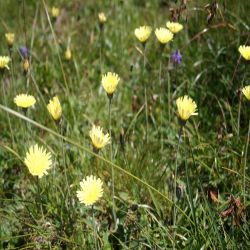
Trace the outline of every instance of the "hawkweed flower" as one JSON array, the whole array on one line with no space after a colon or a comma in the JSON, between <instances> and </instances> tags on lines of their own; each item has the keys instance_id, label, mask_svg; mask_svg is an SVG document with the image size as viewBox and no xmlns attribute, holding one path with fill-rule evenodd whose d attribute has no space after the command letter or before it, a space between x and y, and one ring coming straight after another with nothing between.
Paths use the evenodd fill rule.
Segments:
<instances>
[{"instance_id":1,"label":"hawkweed flower","mask_svg":"<svg viewBox=\"0 0 250 250\"><path fill-rule=\"evenodd\" d=\"M29 54L29 51L27 47L23 46L22 47L21 46L19 50L22 58L28 58Z\"/></svg>"},{"instance_id":2,"label":"hawkweed flower","mask_svg":"<svg viewBox=\"0 0 250 250\"><path fill-rule=\"evenodd\" d=\"M103 195L103 182L98 178L92 175L88 176L80 182L80 187L82 188L78 191L77 192L77 196L80 202L80 203L84 203L86 206L90 206L97 202Z\"/></svg>"},{"instance_id":3,"label":"hawkweed flower","mask_svg":"<svg viewBox=\"0 0 250 250\"><path fill-rule=\"evenodd\" d=\"M107 18L105 14L106 13L101 12L99 13L98 14L99 23L101 24L104 24L107 20Z\"/></svg>"},{"instance_id":4,"label":"hawkweed flower","mask_svg":"<svg viewBox=\"0 0 250 250\"><path fill-rule=\"evenodd\" d=\"M250 46L241 45L238 50L243 58L247 60L250 60Z\"/></svg>"},{"instance_id":5,"label":"hawkweed flower","mask_svg":"<svg viewBox=\"0 0 250 250\"><path fill-rule=\"evenodd\" d=\"M177 22L169 22L169 20L166 24L167 28L173 33L175 34L182 30L183 29L183 25Z\"/></svg>"},{"instance_id":6,"label":"hawkweed flower","mask_svg":"<svg viewBox=\"0 0 250 250\"><path fill-rule=\"evenodd\" d=\"M40 179L43 175L47 175L47 170L51 168L52 164L51 155L51 153L47 153L45 149L43 147L39 147L36 143L35 145L31 146L26 154L26 156L24 162L25 164L28 168L30 172L33 176L38 176Z\"/></svg>"},{"instance_id":7,"label":"hawkweed flower","mask_svg":"<svg viewBox=\"0 0 250 250\"><path fill-rule=\"evenodd\" d=\"M57 7L53 6L51 12L53 18L55 19L59 16L60 12L60 9Z\"/></svg>"},{"instance_id":8,"label":"hawkweed flower","mask_svg":"<svg viewBox=\"0 0 250 250\"><path fill-rule=\"evenodd\" d=\"M197 104L188 96L186 95L182 97L179 97L176 101L178 112L179 118L184 122L186 122L190 117L190 116L194 115L198 115L197 110Z\"/></svg>"},{"instance_id":9,"label":"hawkweed flower","mask_svg":"<svg viewBox=\"0 0 250 250\"><path fill-rule=\"evenodd\" d=\"M9 66L8 65L10 61L10 57L6 56L0 56L0 71L3 71L5 68L9 70Z\"/></svg>"},{"instance_id":10,"label":"hawkweed flower","mask_svg":"<svg viewBox=\"0 0 250 250\"><path fill-rule=\"evenodd\" d=\"M14 103L19 107L26 108L33 106L36 102L36 98L35 100L34 96L25 94L21 94L17 95L14 99Z\"/></svg>"},{"instance_id":11,"label":"hawkweed flower","mask_svg":"<svg viewBox=\"0 0 250 250\"><path fill-rule=\"evenodd\" d=\"M65 52L64 56L67 61L70 61L72 57L72 54L70 48L67 48Z\"/></svg>"},{"instance_id":12,"label":"hawkweed flower","mask_svg":"<svg viewBox=\"0 0 250 250\"><path fill-rule=\"evenodd\" d=\"M136 37L140 42L144 44L148 39L152 31L152 28L149 26L142 26L140 27L135 29L134 33Z\"/></svg>"},{"instance_id":13,"label":"hawkweed flower","mask_svg":"<svg viewBox=\"0 0 250 250\"><path fill-rule=\"evenodd\" d=\"M158 28L155 30L155 34L159 42L164 45L171 41L173 38L173 33L166 28Z\"/></svg>"},{"instance_id":14,"label":"hawkweed flower","mask_svg":"<svg viewBox=\"0 0 250 250\"><path fill-rule=\"evenodd\" d=\"M249 102L250 100L250 85L246 86L242 89L242 91L244 95L247 99Z\"/></svg>"},{"instance_id":15,"label":"hawkweed flower","mask_svg":"<svg viewBox=\"0 0 250 250\"><path fill-rule=\"evenodd\" d=\"M62 114L62 110L60 102L57 96L56 96L51 100L50 100L48 105L47 106L48 111L53 118L54 120L58 120L60 119Z\"/></svg>"},{"instance_id":16,"label":"hawkweed flower","mask_svg":"<svg viewBox=\"0 0 250 250\"><path fill-rule=\"evenodd\" d=\"M89 131L89 135L90 137L94 148L97 152L108 144L110 143L110 137L108 133L106 134L103 133L103 129L101 127L93 125L92 129Z\"/></svg>"},{"instance_id":17,"label":"hawkweed flower","mask_svg":"<svg viewBox=\"0 0 250 250\"><path fill-rule=\"evenodd\" d=\"M171 59L173 63L177 65L181 64L182 60L182 56L179 50L177 48L176 51L171 55Z\"/></svg>"},{"instance_id":18,"label":"hawkweed flower","mask_svg":"<svg viewBox=\"0 0 250 250\"><path fill-rule=\"evenodd\" d=\"M114 91L115 91L120 80L119 76L115 73L109 72L108 73L103 75L102 78L101 82L103 87L107 94L109 98L112 98Z\"/></svg>"},{"instance_id":19,"label":"hawkweed flower","mask_svg":"<svg viewBox=\"0 0 250 250\"><path fill-rule=\"evenodd\" d=\"M13 46L15 38L15 34L13 33L6 33L5 36L8 47L11 48Z\"/></svg>"}]
</instances>

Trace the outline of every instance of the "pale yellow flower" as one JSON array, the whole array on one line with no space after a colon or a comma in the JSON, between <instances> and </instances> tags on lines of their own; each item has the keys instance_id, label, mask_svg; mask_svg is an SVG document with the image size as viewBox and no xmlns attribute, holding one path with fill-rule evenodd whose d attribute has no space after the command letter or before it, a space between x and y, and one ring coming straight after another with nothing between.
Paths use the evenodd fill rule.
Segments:
<instances>
[{"instance_id":1,"label":"pale yellow flower","mask_svg":"<svg viewBox=\"0 0 250 250\"><path fill-rule=\"evenodd\" d=\"M78 191L77 192L77 196L80 202L80 203L84 203L86 206L90 206L97 202L103 195L103 190L102 185L103 187L103 182L98 178L92 175L88 176L80 182L81 189Z\"/></svg>"},{"instance_id":2,"label":"pale yellow flower","mask_svg":"<svg viewBox=\"0 0 250 250\"><path fill-rule=\"evenodd\" d=\"M26 154L26 156L24 162L25 164L28 168L30 172L33 176L38 176L40 179L43 175L47 175L47 170L51 168L52 162L51 157L51 153L47 153L46 150L41 147L41 148L36 144L33 146L31 146Z\"/></svg>"},{"instance_id":3,"label":"pale yellow flower","mask_svg":"<svg viewBox=\"0 0 250 250\"><path fill-rule=\"evenodd\" d=\"M27 108L34 105L36 102L36 98L35 100L34 96L25 94L20 94L18 95L14 98L14 100L15 104L20 107L25 108Z\"/></svg>"},{"instance_id":4,"label":"pale yellow flower","mask_svg":"<svg viewBox=\"0 0 250 250\"><path fill-rule=\"evenodd\" d=\"M68 48L67 48L64 55L65 59L69 61L71 60L72 56L71 50Z\"/></svg>"},{"instance_id":5,"label":"pale yellow flower","mask_svg":"<svg viewBox=\"0 0 250 250\"><path fill-rule=\"evenodd\" d=\"M60 9L54 6L53 6L51 11L52 15L53 18L57 18L58 17L60 13Z\"/></svg>"},{"instance_id":6,"label":"pale yellow flower","mask_svg":"<svg viewBox=\"0 0 250 250\"><path fill-rule=\"evenodd\" d=\"M175 34L182 30L183 29L183 25L177 22L169 22L169 20L166 24L167 28L173 33Z\"/></svg>"},{"instance_id":7,"label":"pale yellow flower","mask_svg":"<svg viewBox=\"0 0 250 250\"><path fill-rule=\"evenodd\" d=\"M244 59L249 60L250 60L250 46L241 45L238 50L239 50L240 53Z\"/></svg>"},{"instance_id":8,"label":"pale yellow flower","mask_svg":"<svg viewBox=\"0 0 250 250\"><path fill-rule=\"evenodd\" d=\"M12 47L15 39L15 34L13 33L6 33L5 35L6 41L9 47L10 46L11 48L11 45Z\"/></svg>"},{"instance_id":9,"label":"pale yellow flower","mask_svg":"<svg viewBox=\"0 0 250 250\"><path fill-rule=\"evenodd\" d=\"M103 129L101 127L93 125L92 129L90 130L89 135L92 141L92 143L95 149L98 150L102 149L104 147L108 144L110 143L110 137L108 133L106 134L103 133Z\"/></svg>"},{"instance_id":10,"label":"pale yellow flower","mask_svg":"<svg viewBox=\"0 0 250 250\"><path fill-rule=\"evenodd\" d=\"M134 32L136 37L141 43L145 43L148 39L152 31L152 28L149 26L142 26L138 28L136 28Z\"/></svg>"},{"instance_id":11,"label":"pale yellow flower","mask_svg":"<svg viewBox=\"0 0 250 250\"><path fill-rule=\"evenodd\" d=\"M101 82L103 87L104 88L108 95L112 95L116 89L118 84L120 80L119 76L115 73L108 72L108 73L103 75L102 78Z\"/></svg>"},{"instance_id":12,"label":"pale yellow flower","mask_svg":"<svg viewBox=\"0 0 250 250\"><path fill-rule=\"evenodd\" d=\"M196 113L197 109L197 104L188 96L186 95L182 97L179 97L176 101L178 112L178 114L181 120L185 121L189 119L191 115L198 115L198 113Z\"/></svg>"},{"instance_id":13,"label":"pale yellow flower","mask_svg":"<svg viewBox=\"0 0 250 250\"><path fill-rule=\"evenodd\" d=\"M0 56L0 70L2 70L6 68L9 69L9 66L8 65L10 61L10 57L6 56Z\"/></svg>"},{"instance_id":14,"label":"pale yellow flower","mask_svg":"<svg viewBox=\"0 0 250 250\"><path fill-rule=\"evenodd\" d=\"M62 114L62 110L60 102L57 96L55 96L51 101L50 99L48 106L47 104L47 108L50 114L53 118L55 120L56 120L60 119Z\"/></svg>"},{"instance_id":15,"label":"pale yellow flower","mask_svg":"<svg viewBox=\"0 0 250 250\"><path fill-rule=\"evenodd\" d=\"M246 86L242 89L242 91L244 95L247 99L248 100L250 101L250 85Z\"/></svg>"},{"instance_id":16,"label":"pale yellow flower","mask_svg":"<svg viewBox=\"0 0 250 250\"><path fill-rule=\"evenodd\" d=\"M105 14L103 12L99 12L101 13L98 13L98 17L99 21L101 24L105 23L107 19Z\"/></svg>"},{"instance_id":17,"label":"pale yellow flower","mask_svg":"<svg viewBox=\"0 0 250 250\"><path fill-rule=\"evenodd\" d=\"M161 44L165 44L172 40L173 38L173 33L166 28L159 28L155 30L155 34L158 40Z\"/></svg>"}]
</instances>

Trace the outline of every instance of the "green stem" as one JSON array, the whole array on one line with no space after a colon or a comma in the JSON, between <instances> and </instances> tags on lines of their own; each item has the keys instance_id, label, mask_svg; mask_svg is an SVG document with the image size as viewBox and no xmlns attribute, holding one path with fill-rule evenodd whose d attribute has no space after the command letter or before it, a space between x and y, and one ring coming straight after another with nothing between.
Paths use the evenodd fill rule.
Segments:
<instances>
[{"instance_id":1,"label":"green stem","mask_svg":"<svg viewBox=\"0 0 250 250\"><path fill-rule=\"evenodd\" d=\"M146 144L148 141L148 109L147 92L147 85L145 81L145 77L143 76L145 76L146 66L146 44L143 44L144 49L143 62L143 72L142 76L143 78L142 80L144 84L144 91L145 107L145 112L146 128Z\"/></svg>"},{"instance_id":2,"label":"green stem","mask_svg":"<svg viewBox=\"0 0 250 250\"><path fill-rule=\"evenodd\" d=\"M93 230L94 239L95 245L95 249L98 250L98 248L97 237L95 236L97 236L95 222L94 210L93 205L91 211L92 209L92 216Z\"/></svg>"},{"instance_id":3,"label":"green stem","mask_svg":"<svg viewBox=\"0 0 250 250\"><path fill-rule=\"evenodd\" d=\"M163 150L163 127L162 129L163 123L163 119L162 102L162 81L161 77L162 71L162 52L160 56L159 74L159 80L160 92L159 96L160 100L160 133L161 149L161 153Z\"/></svg>"}]
</instances>

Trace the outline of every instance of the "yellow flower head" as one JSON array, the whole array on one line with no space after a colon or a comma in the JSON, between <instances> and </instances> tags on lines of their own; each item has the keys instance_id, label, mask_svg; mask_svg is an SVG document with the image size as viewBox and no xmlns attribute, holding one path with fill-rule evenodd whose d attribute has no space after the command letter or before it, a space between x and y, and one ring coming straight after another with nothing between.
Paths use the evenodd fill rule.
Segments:
<instances>
[{"instance_id":1,"label":"yellow flower head","mask_svg":"<svg viewBox=\"0 0 250 250\"><path fill-rule=\"evenodd\" d=\"M142 26L136 29L135 30L134 32L136 37L141 43L145 43L148 39L152 31L152 28L149 26Z\"/></svg>"},{"instance_id":2,"label":"yellow flower head","mask_svg":"<svg viewBox=\"0 0 250 250\"><path fill-rule=\"evenodd\" d=\"M175 34L182 30L183 29L183 25L177 22L169 22L169 20L166 24L167 28L173 33Z\"/></svg>"},{"instance_id":3,"label":"yellow flower head","mask_svg":"<svg viewBox=\"0 0 250 250\"><path fill-rule=\"evenodd\" d=\"M105 14L103 12L99 12L101 13L98 13L98 18L100 23L103 24L105 23L107 19Z\"/></svg>"},{"instance_id":4,"label":"yellow flower head","mask_svg":"<svg viewBox=\"0 0 250 250\"><path fill-rule=\"evenodd\" d=\"M31 95L24 94L21 94L17 95L14 99L15 104L20 107L25 108L27 108L34 105L36 103L36 99Z\"/></svg>"},{"instance_id":5,"label":"yellow flower head","mask_svg":"<svg viewBox=\"0 0 250 250\"><path fill-rule=\"evenodd\" d=\"M108 95L112 95L116 89L119 81L120 81L120 80L119 76L115 73L108 72L108 73L103 75L102 78L101 82L103 87L107 93Z\"/></svg>"},{"instance_id":6,"label":"yellow flower head","mask_svg":"<svg viewBox=\"0 0 250 250\"><path fill-rule=\"evenodd\" d=\"M90 130L89 135L92 141L92 143L95 149L98 150L104 147L108 144L110 143L110 138L108 133L106 134L103 133L103 129L101 127L93 125L92 129Z\"/></svg>"},{"instance_id":7,"label":"yellow flower head","mask_svg":"<svg viewBox=\"0 0 250 250\"><path fill-rule=\"evenodd\" d=\"M13 33L6 33L5 35L6 41L9 47L10 46L11 48L11 45L12 47L15 39L15 34Z\"/></svg>"},{"instance_id":8,"label":"yellow flower head","mask_svg":"<svg viewBox=\"0 0 250 250\"><path fill-rule=\"evenodd\" d=\"M53 6L51 11L52 15L53 18L57 18L58 17L60 13L60 9L54 6Z\"/></svg>"},{"instance_id":9,"label":"yellow flower head","mask_svg":"<svg viewBox=\"0 0 250 250\"><path fill-rule=\"evenodd\" d=\"M60 119L62 114L62 110L60 102L57 96L55 96L51 101L50 99L48 106L47 104L47 108L50 114L53 118L55 120L56 120Z\"/></svg>"},{"instance_id":10,"label":"yellow flower head","mask_svg":"<svg viewBox=\"0 0 250 250\"><path fill-rule=\"evenodd\" d=\"M248 100L250 101L250 85L247 86L242 89L242 91L244 95L247 99Z\"/></svg>"},{"instance_id":11,"label":"yellow flower head","mask_svg":"<svg viewBox=\"0 0 250 250\"><path fill-rule=\"evenodd\" d=\"M72 54L70 48L67 48L65 52L64 56L67 61L70 61L72 57Z\"/></svg>"},{"instance_id":12,"label":"yellow flower head","mask_svg":"<svg viewBox=\"0 0 250 250\"><path fill-rule=\"evenodd\" d=\"M241 45L238 50L239 50L240 53L244 59L249 60L250 60L250 46Z\"/></svg>"},{"instance_id":13,"label":"yellow flower head","mask_svg":"<svg viewBox=\"0 0 250 250\"><path fill-rule=\"evenodd\" d=\"M173 38L173 33L166 28L159 28L155 30L155 34L158 40L161 44L165 44L172 40Z\"/></svg>"},{"instance_id":14,"label":"yellow flower head","mask_svg":"<svg viewBox=\"0 0 250 250\"><path fill-rule=\"evenodd\" d=\"M93 205L95 203L103 196L103 190L102 185L103 187L103 182L98 178L92 175L91 175L89 176L88 176L80 182L81 190L77 191L77 196L80 202L80 203L84 203L87 206Z\"/></svg>"},{"instance_id":15,"label":"yellow flower head","mask_svg":"<svg viewBox=\"0 0 250 250\"><path fill-rule=\"evenodd\" d=\"M24 162L26 166L27 166L30 172L33 176L38 176L40 179L43 175L47 175L47 171L50 167L51 169L52 162L51 157L51 153L47 153L46 150L41 147L41 148L36 144L32 146L31 146L26 154L26 156Z\"/></svg>"},{"instance_id":16,"label":"yellow flower head","mask_svg":"<svg viewBox=\"0 0 250 250\"><path fill-rule=\"evenodd\" d=\"M178 114L181 120L185 121L188 120L190 116L194 115L198 115L198 113L196 113L197 109L197 106L195 102L188 96L186 95L182 97L179 97L176 101L178 112Z\"/></svg>"},{"instance_id":17,"label":"yellow flower head","mask_svg":"<svg viewBox=\"0 0 250 250\"><path fill-rule=\"evenodd\" d=\"M0 56L0 70L2 70L6 68L9 69L9 66L8 65L10 61L10 58L7 56Z\"/></svg>"}]
</instances>

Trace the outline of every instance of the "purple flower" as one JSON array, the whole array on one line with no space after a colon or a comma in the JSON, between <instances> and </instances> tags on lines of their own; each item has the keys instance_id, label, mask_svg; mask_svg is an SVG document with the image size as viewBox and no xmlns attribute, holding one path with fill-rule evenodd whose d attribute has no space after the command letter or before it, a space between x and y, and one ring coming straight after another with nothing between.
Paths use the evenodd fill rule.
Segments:
<instances>
[{"instance_id":1,"label":"purple flower","mask_svg":"<svg viewBox=\"0 0 250 250\"><path fill-rule=\"evenodd\" d=\"M171 55L171 58L173 62L174 63L178 65L182 62L182 56L178 49Z\"/></svg>"},{"instance_id":2,"label":"purple flower","mask_svg":"<svg viewBox=\"0 0 250 250\"><path fill-rule=\"evenodd\" d=\"M19 50L22 57L23 58L28 58L29 54L29 51L27 47L23 46L22 47L21 46Z\"/></svg>"}]
</instances>

